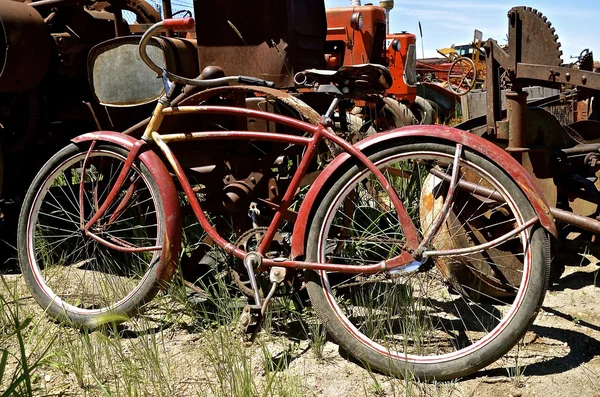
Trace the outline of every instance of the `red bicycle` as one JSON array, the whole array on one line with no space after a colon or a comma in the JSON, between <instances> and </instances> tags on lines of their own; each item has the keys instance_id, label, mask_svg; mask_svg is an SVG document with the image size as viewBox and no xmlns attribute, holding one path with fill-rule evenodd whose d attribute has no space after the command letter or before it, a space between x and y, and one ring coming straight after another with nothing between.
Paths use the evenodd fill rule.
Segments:
<instances>
[{"instance_id":1,"label":"red bicycle","mask_svg":"<svg viewBox=\"0 0 600 397\"><path fill-rule=\"evenodd\" d=\"M47 162L35 178L24 200L18 230L21 271L35 299L52 317L80 327L96 327L108 321L123 321L139 312L174 274L180 255L182 228L180 206L189 206L211 241L239 262L251 294L240 320L249 332L255 332L278 285L305 284L313 306L324 326L348 352L371 367L401 376L409 371L419 378L446 379L466 375L496 360L516 343L534 319L546 291L549 272L549 235L556 232L553 220L533 181L515 160L498 147L474 135L443 126L412 126L377 134L352 145L329 129L339 98L364 87L381 92L390 76L385 68L365 64L342 69L338 72L310 70L296 76L297 83L330 93L333 101L317 126L284 115L237 107L208 105L170 106L178 83L205 87L238 82L268 84L261 80L236 76L207 80L186 79L157 67L144 51L151 36L162 29L192 27L193 19L161 21L146 32L139 44L142 59L164 79L165 90L141 139L106 130L79 136ZM235 172L249 176L236 185L215 177L192 183L196 175L206 175L232 161L223 150L222 162L198 167L183 166L179 158L198 148L197 160L216 142L239 145L264 160L263 179L240 166ZM193 132L158 132L165 121L188 114L207 117L216 129ZM289 128L284 133L222 129L222 118L262 120ZM227 227L225 213L248 209L250 228ZM317 160L325 143L340 153L325 167ZM222 195L210 194L209 183L223 184ZM245 234L244 245L233 242ZM269 280L269 288L261 287L263 279Z\"/></svg>"}]
</instances>

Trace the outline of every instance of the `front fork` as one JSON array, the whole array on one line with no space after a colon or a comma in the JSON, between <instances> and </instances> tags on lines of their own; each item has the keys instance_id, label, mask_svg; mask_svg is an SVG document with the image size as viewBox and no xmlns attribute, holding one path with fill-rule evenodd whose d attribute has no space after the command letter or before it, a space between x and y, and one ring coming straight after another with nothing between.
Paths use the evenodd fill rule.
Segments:
<instances>
[{"instance_id":1,"label":"front fork","mask_svg":"<svg viewBox=\"0 0 600 397\"><path fill-rule=\"evenodd\" d=\"M145 142L143 141L137 141L131 149L115 183L111 188L106 198L102 204L98 206L98 201L97 192L94 192L94 206L96 211L89 221L85 221L85 196L84 191L85 187L87 167L90 161L90 157L96 145L96 141L92 141L82 165L80 178L78 199L79 205L80 229L85 235L107 247L122 252L126 252L135 253L161 250L162 246L137 247L133 245L115 237L103 238L96 230L92 231L95 225L100 232L108 230L109 226L113 223L118 220L122 212L128 205L134 194L136 185L138 181L131 181L131 185L128 188L108 220L105 225L100 225L99 222L105 214L109 207L114 203L126 180L133 163L137 157L141 148Z\"/></svg>"},{"instance_id":2,"label":"front fork","mask_svg":"<svg viewBox=\"0 0 600 397\"><path fill-rule=\"evenodd\" d=\"M131 168L141 149L150 138L151 133L159 127L164 117L162 111L170 105L176 86L168 80L166 70L163 69L162 80L164 86L165 92L159 99L142 138L136 141L130 151L115 184L112 187L107 197L99 208L97 194L94 199L94 203L96 212L89 221L85 222L84 205L84 193L85 175L90 156L97 142L93 140L82 165L79 193L80 219L80 228L85 235L106 246L112 249L123 252L136 252L157 251L162 249L162 246L140 247L135 247L115 237L111 237L112 242L110 242L91 231L92 227L98 223L106 212L111 204L116 200L121 188L125 182ZM106 224L98 227L99 231L105 229L117 220L130 201L134 194L137 181L133 181L129 187L115 210L111 215Z\"/></svg>"}]
</instances>

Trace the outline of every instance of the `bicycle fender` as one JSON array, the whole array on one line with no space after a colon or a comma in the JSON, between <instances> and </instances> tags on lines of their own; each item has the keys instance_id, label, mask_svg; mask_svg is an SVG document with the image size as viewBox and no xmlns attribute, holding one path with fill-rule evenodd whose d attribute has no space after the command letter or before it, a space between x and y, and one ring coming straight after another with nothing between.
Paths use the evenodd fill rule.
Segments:
<instances>
[{"instance_id":1,"label":"bicycle fender","mask_svg":"<svg viewBox=\"0 0 600 397\"><path fill-rule=\"evenodd\" d=\"M376 134L358 142L354 146L362 151L383 144L390 140L400 140L414 138L459 143L479 153L502 167L510 177L514 179L532 205L542 226L557 239L558 235L554 219L541 191L527 172L517 161L501 148L479 136L447 126L437 125L413 125L399 128L386 132ZM317 205L317 198L322 188L333 174L352 158L348 153L342 153L335 158L324 170L314 182L310 188L299 210L292 237L292 259L303 257L305 253L305 245L310 217Z\"/></svg>"},{"instance_id":2,"label":"bicycle fender","mask_svg":"<svg viewBox=\"0 0 600 397\"><path fill-rule=\"evenodd\" d=\"M157 154L149 150L145 150L142 146L138 156L148 169L156 181L162 198L165 212L166 226L166 236L165 241L168 247L164 252L161 262L162 268L157 269L157 277L161 280L166 282L171 278L177 268L181 246L182 220L176 189L173 180L166 167ZM139 140L127 135L111 131L98 131L96 132L88 133L75 137L71 141L76 144L93 141L100 142L109 142L130 151Z\"/></svg>"}]
</instances>

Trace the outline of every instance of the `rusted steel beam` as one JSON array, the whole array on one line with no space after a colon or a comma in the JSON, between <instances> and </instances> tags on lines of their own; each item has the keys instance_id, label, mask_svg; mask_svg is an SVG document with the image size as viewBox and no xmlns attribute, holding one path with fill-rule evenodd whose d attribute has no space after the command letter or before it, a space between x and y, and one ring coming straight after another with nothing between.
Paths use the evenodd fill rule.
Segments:
<instances>
[{"instance_id":1,"label":"rusted steel beam","mask_svg":"<svg viewBox=\"0 0 600 397\"><path fill-rule=\"evenodd\" d=\"M600 73L596 73L588 71L556 66L528 64L524 63L517 63L516 77L520 79L531 79L555 83L559 83L579 86L597 90L600 89Z\"/></svg>"},{"instance_id":2,"label":"rusted steel beam","mask_svg":"<svg viewBox=\"0 0 600 397\"><path fill-rule=\"evenodd\" d=\"M490 189L486 187L467 181L462 180L458 182L458 188L486 198L491 199L498 201L504 201L504 199L500 193L495 190ZM448 182L452 181L451 180L451 176L447 174L440 170L433 168L429 172L435 176Z\"/></svg>"}]
</instances>

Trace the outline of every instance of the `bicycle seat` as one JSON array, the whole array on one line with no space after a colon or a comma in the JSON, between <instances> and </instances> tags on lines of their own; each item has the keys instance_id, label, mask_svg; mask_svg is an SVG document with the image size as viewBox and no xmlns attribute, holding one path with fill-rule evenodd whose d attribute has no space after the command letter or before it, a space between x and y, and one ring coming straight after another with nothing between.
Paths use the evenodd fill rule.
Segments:
<instances>
[{"instance_id":1,"label":"bicycle seat","mask_svg":"<svg viewBox=\"0 0 600 397\"><path fill-rule=\"evenodd\" d=\"M389 89L393 82L392 76L389 70L384 66L375 64L362 64L358 65L344 66L337 70L326 70L310 69L296 74L295 79L296 84L316 83L323 84L334 84L345 94L357 91L364 93L369 92L382 93Z\"/></svg>"}]
</instances>

